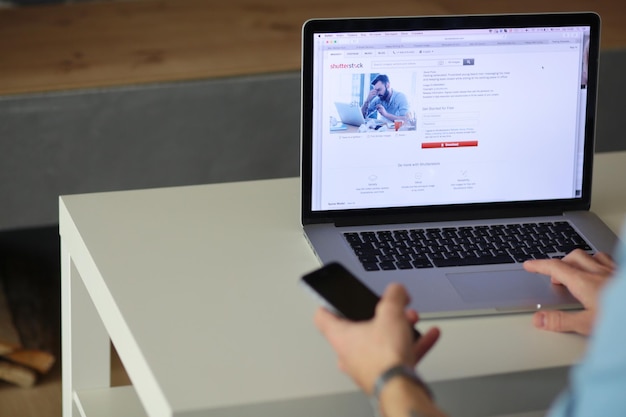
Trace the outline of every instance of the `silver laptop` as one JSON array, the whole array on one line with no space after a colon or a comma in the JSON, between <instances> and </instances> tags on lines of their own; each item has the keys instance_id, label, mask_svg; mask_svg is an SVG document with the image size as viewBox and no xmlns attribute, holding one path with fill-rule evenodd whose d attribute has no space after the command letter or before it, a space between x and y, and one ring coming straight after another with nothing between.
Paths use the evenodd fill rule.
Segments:
<instances>
[{"instance_id":1,"label":"silver laptop","mask_svg":"<svg viewBox=\"0 0 626 417\"><path fill-rule=\"evenodd\" d=\"M617 237L590 210L600 31L600 18L594 13L561 13L555 14L323 19L308 20L303 26L302 65L302 223L307 238L321 262L339 261L380 294L390 281L404 283L412 297L412 306L425 318L532 311L541 308L580 308L564 287L551 285L548 278L523 271L522 262L527 259L561 257L576 247L591 252L612 252ZM333 102L362 104L391 114L411 128L329 133Z\"/></svg>"},{"instance_id":2,"label":"silver laptop","mask_svg":"<svg viewBox=\"0 0 626 417\"><path fill-rule=\"evenodd\" d=\"M360 126L365 123L365 119L361 111L360 106L357 106L352 103L346 103L336 102L335 105L337 112L342 123L356 126Z\"/></svg>"},{"instance_id":3,"label":"silver laptop","mask_svg":"<svg viewBox=\"0 0 626 417\"><path fill-rule=\"evenodd\" d=\"M389 122L382 119L378 119L374 117L378 112L375 110L368 113L366 118L362 113L361 106L354 103L346 103L336 102L335 105L341 123L356 126L361 126L367 124L367 128L379 130L375 128L386 124Z\"/></svg>"}]
</instances>

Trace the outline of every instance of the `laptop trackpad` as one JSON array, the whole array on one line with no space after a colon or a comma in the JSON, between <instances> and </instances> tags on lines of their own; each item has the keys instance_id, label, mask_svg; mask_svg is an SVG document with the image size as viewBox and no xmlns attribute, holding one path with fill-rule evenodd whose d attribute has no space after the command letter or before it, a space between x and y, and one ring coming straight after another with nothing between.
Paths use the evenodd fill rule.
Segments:
<instances>
[{"instance_id":1,"label":"laptop trackpad","mask_svg":"<svg viewBox=\"0 0 626 417\"><path fill-rule=\"evenodd\" d=\"M473 303L480 302L493 302L495 306L505 301L521 301L526 300L530 302L549 299L555 296L554 292L548 278L544 276L527 272L523 270L511 270L507 271L472 272L468 273L450 273L445 275L465 302Z\"/></svg>"}]
</instances>

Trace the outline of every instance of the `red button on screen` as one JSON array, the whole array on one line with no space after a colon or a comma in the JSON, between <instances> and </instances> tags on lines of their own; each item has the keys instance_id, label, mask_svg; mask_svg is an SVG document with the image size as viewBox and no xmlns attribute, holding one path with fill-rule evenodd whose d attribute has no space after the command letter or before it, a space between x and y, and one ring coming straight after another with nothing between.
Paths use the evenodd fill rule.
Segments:
<instances>
[{"instance_id":1,"label":"red button on screen","mask_svg":"<svg viewBox=\"0 0 626 417\"><path fill-rule=\"evenodd\" d=\"M430 142L422 143L422 149L441 148L447 148L470 147L474 147L478 146L478 141L474 140L475 141L459 141L437 142Z\"/></svg>"}]
</instances>

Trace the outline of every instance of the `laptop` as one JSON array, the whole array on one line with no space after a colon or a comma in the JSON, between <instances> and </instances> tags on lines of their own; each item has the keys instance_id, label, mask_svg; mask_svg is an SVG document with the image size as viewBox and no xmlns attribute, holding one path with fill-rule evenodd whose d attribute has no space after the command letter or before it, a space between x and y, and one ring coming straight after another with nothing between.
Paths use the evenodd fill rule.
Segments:
<instances>
[{"instance_id":1,"label":"laptop","mask_svg":"<svg viewBox=\"0 0 626 417\"><path fill-rule=\"evenodd\" d=\"M561 257L577 247L588 252L611 252L618 238L590 209L599 59L600 17L593 13L534 14L316 19L304 23L302 35L301 217L304 233L321 263L339 261L379 294L392 281L405 285L412 298L411 305L425 318L528 312L543 308L573 309L581 306L564 287L552 285L547 277L525 272L521 263L527 259ZM333 102L363 103L367 101L413 125L411 129L330 133L329 124Z\"/></svg>"},{"instance_id":2,"label":"laptop","mask_svg":"<svg viewBox=\"0 0 626 417\"><path fill-rule=\"evenodd\" d=\"M365 123L365 119L361 111L360 106L356 106L351 103L346 103L336 102L335 105L337 112L342 123L343 123L355 126L359 126Z\"/></svg>"}]
</instances>

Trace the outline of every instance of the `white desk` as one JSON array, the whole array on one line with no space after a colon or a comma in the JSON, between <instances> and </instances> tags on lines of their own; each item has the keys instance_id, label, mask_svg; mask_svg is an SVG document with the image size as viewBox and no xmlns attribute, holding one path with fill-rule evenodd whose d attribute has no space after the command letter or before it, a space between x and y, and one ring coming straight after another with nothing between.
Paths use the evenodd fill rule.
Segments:
<instances>
[{"instance_id":1,"label":"white desk","mask_svg":"<svg viewBox=\"0 0 626 417\"><path fill-rule=\"evenodd\" d=\"M299 220L299 183L297 178L275 180L66 196L60 198L60 231L62 242L63 402L65 416L238 416L363 416L371 412L367 401L337 368L334 354L311 323L316 304L296 284L301 275L319 265L303 237ZM584 353L585 339L572 335L555 334L533 330L528 314L437 321L444 334L439 344L420 366L421 375L435 387L440 401L458 416L505 414L545 408L550 397L562 386L567 368ZM626 210L626 195L614 188L613 178L626 178L626 152L597 155L593 209L617 232ZM114 344L134 387L109 388L109 338ZM519 393L539 389L549 391L543 399Z\"/></svg>"}]
</instances>

